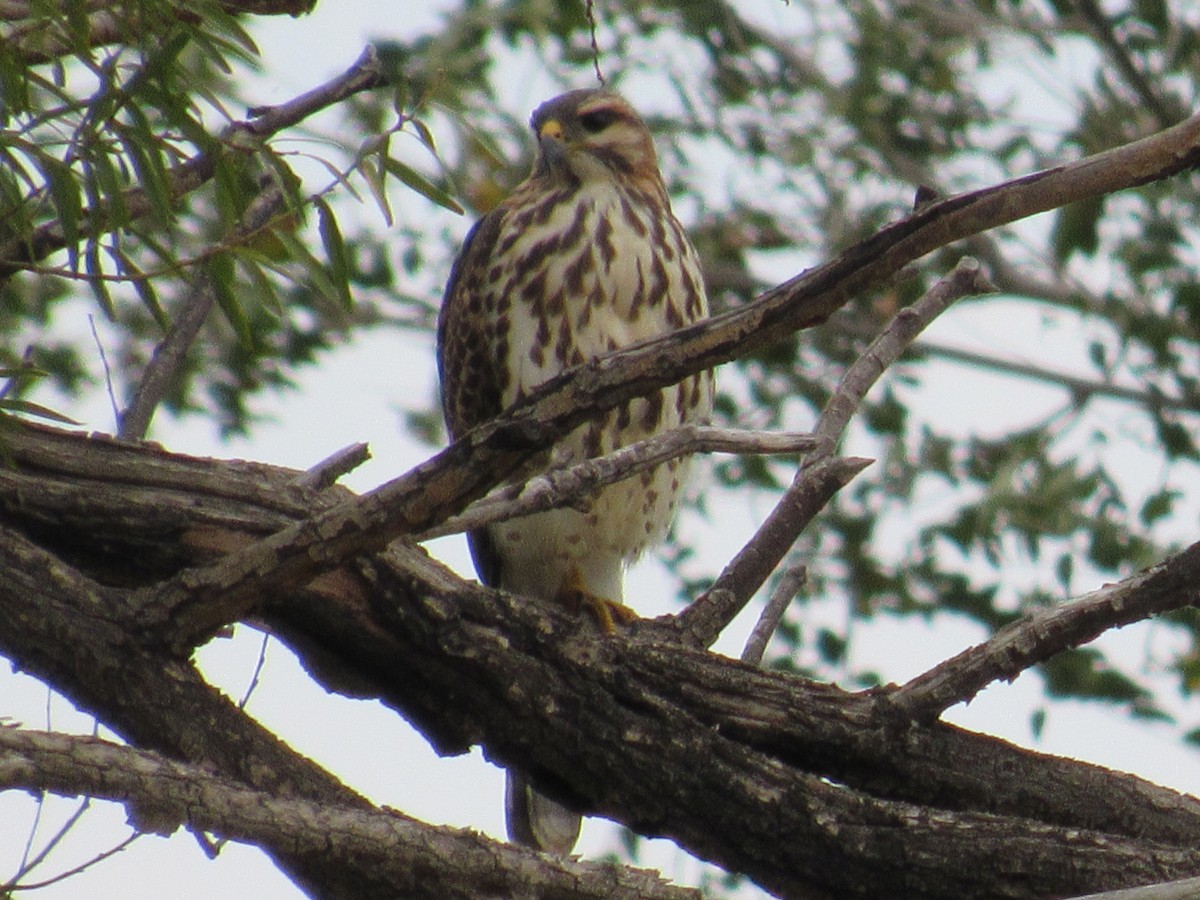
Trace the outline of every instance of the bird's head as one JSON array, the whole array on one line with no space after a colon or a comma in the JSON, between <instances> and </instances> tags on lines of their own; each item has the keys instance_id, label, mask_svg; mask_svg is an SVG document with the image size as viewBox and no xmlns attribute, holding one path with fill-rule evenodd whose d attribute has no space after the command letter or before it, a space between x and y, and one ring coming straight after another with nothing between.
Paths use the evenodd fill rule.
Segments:
<instances>
[{"instance_id":1,"label":"bird's head","mask_svg":"<svg viewBox=\"0 0 1200 900\"><path fill-rule=\"evenodd\" d=\"M660 183L657 161L649 130L631 106L617 94L606 90L584 89L566 93L544 103L532 114L531 125L539 142L534 176L568 179L582 183L598 178L623 177Z\"/></svg>"}]
</instances>

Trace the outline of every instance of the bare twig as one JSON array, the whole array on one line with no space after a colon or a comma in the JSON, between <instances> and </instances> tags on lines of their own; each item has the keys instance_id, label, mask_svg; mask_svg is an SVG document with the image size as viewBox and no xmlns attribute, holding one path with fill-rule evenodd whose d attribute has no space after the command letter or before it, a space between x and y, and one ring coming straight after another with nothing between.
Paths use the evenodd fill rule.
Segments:
<instances>
[{"instance_id":1,"label":"bare twig","mask_svg":"<svg viewBox=\"0 0 1200 900\"><path fill-rule=\"evenodd\" d=\"M783 572L748 640L740 657L742 661L754 665L761 664L767 645L782 620L784 613L803 585L808 574L804 566L794 566Z\"/></svg>"},{"instance_id":2,"label":"bare twig","mask_svg":"<svg viewBox=\"0 0 1200 900\"><path fill-rule=\"evenodd\" d=\"M106 352L95 325L94 317L89 314L88 319L90 331L102 364L105 380L105 384L111 408L115 421L119 421L119 409L113 386L112 372L108 360Z\"/></svg>"},{"instance_id":3,"label":"bare twig","mask_svg":"<svg viewBox=\"0 0 1200 900\"><path fill-rule=\"evenodd\" d=\"M828 459L828 453L840 440L845 428L871 386L902 353L920 331L957 299L972 293L992 289L976 261L964 257L950 274L939 280L914 306L900 311L846 373L820 415L815 432L822 440L817 452L809 454L776 507L741 552L730 562L710 591L693 605L707 608L700 617L712 631L700 634L689 624L684 634L700 640L707 647L750 599L792 547L813 516L834 494L814 490L808 479L820 477L825 488L832 485L816 474L818 465ZM847 481L836 484L835 491L870 462L859 460L857 466L846 469ZM818 507L798 499L823 497ZM805 515L795 514L802 508Z\"/></svg>"},{"instance_id":4,"label":"bare twig","mask_svg":"<svg viewBox=\"0 0 1200 900\"><path fill-rule=\"evenodd\" d=\"M265 666L267 651L272 635L268 633L263 633L255 665L246 688L237 704L239 709L245 710L250 700L257 689Z\"/></svg>"},{"instance_id":5,"label":"bare twig","mask_svg":"<svg viewBox=\"0 0 1200 900\"><path fill-rule=\"evenodd\" d=\"M799 533L839 490L872 461L868 459L825 457L809 467L805 478L792 485L750 541L723 570L709 591L675 617L675 626L683 643L699 647L708 647L768 578ZM790 539L778 535L794 535Z\"/></svg>"},{"instance_id":6,"label":"bare twig","mask_svg":"<svg viewBox=\"0 0 1200 900\"><path fill-rule=\"evenodd\" d=\"M1121 581L1103 587L1069 603L1033 612L997 632L992 638L961 653L889 693L887 702L907 716L919 720L935 719L949 706L968 700L993 681L1014 679L1018 674L1064 650L1089 642L1105 631L1200 601L1200 542L1168 560Z\"/></svg>"},{"instance_id":7,"label":"bare twig","mask_svg":"<svg viewBox=\"0 0 1200 900\"><path fill-rule=\"evenodd\" d=\"M122 852L143 836L135 832L108 849L98 853L84 862L61 872L50 878L37 882L21 881L19 876L14 878L8 883L0 885L0 891L30 891L39 890L68 880Z\"/></svg>"},{"instance_id":8,"label":"bare twig","mask_svg":"<svg viewBox=\"0 0 1200 900\"><path fill-rule=\"evenodd\" d=\"M626 479L674 458L699 453L791 454L813 449L818 443L810 434L743 431L685 424L666 432L617 450L610 454L541 473L524 483L501 488L473 504L462 514L416 536L420 540L473 530L498 522L565 505L603 486Z\"/></svg>"},{"instance_id":9,"label":"bare twig","mask_svg":"<svg viewBox=\"0 0 1200 900\"><path fill-rule=\"evenodd\" d=\"M368 444L360 442L343 448L311 467L300 477L296 479L296 484L301 487L321 491L331 486L341 477L366 462L371 456Z\"/></svg>"},{"instance_id":10,"label":"bare twig","mask_svg":"<svg viewBox=\"0 0 1200 900\"><path fill-rule=\"evenodd\" d=\"M1070 393L1073 402L1080 404L1097 397L1104 397L1131 402L1148 409L1190 413L1200 412L1200 395L1173 396L1156 388L1124 386L1096 379L1087 378L1039 366L922 340L914 343L912 351L1018 377L1032 379L1060 387Z\"/></svg>"},{"instance_id":11,"label":"bare twig","mask_svg":"<svg viewBox=\"0 0 1200 900\"><path fill-rule=\"evenodd\" d=\"M37 811L28 833L21 860L16 871L7 884L0 884L0 890L6 890L42 865L54 850L65 838L69 836L91 806L91 797L85 797L35 855L31 851L44 809L45 791L39 791Z\"/></svg>"},{"instance_id":12,"label":"bare twig","mask_svg":"<svg viewBox=\"0 0 1200 900\"><path fill-rule=\"evenodd\" d=\"M591 52L593 67L598 83L603 86L606 82L600 66L600 50L597 37L597 29L596 12L593 0L585 0L585 15L588 21L590 38Z\"/></svg>"},{"instance_id":13,"label":"bare twig","mask_svg":"<svg viewBox=\"0 0 1200 900\"><path fill-rule=\"evenodd\" d=\"M834 447L839 443L847 425L869 390L886 370L897 361L920 332L957 300L969 295L991 292L995 290L976 260L965 256L948 275L940 279L912 306L899 311L884 330L868 347L845 374L820 415L814 432L826 440L828 447Z\"/></svg>"}]
</instances>

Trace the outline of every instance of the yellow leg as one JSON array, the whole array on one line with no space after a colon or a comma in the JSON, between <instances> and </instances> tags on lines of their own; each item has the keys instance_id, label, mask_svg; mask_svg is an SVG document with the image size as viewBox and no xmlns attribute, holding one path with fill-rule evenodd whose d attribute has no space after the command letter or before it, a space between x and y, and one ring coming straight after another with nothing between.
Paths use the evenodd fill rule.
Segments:
<instances>
[{"instance_id":1,"label":"yellow leg","mask_svg":"<svg viewBox=\"0 0 1200 900\"><path fill-rule=\"evenodd\" d=\"M622 603L595 595L585 588L580 570L576 566L560 586L559 598L573 608L587 610L594 616L602 632L606 634L615 633L618 624L627 625L637 620L638 616L632 609Z\"/></svg>"}]
</instances>

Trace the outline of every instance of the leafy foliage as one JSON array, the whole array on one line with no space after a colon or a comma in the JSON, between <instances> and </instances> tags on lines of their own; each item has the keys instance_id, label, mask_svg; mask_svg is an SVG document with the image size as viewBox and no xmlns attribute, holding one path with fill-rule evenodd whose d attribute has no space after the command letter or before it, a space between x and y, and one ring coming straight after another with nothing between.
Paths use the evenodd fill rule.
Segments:
<instances>
[{"instance_id":1,"label":"leafy foliage","mask_svg":"<svg viewBox=\"0 0 1200 900\"><path fill-rule=\"evenodd\" d=\"M247 136L229 111L248 107L242 87L257 68L257 48L251 36L220 2L193 3L185 16L171 2L140 2L119 7L127 17L119 44L94 47L87 14L62 18L55 4L33 4L14 37L0 45L0 124L0 260L13 261L1 273L0 362L13 367L22 359L47 371L67 392L97 375L83 362L91 349L58 342L51 325L55 308L87 290L115 336L117 370L131 375L128 389L192 293L200 272L211 282L222 317L209 323L204 340L193 347L165 401L169 410L212 413L225 433L245 431L253 419L250 403L256 391L289 386L291 373L358 327L381 320L383 303L412 308L414 300L396 291L379 237L344 235L327 195L355 190L350 178L358 176L384 205L391 179L454 209L452 197L388 153L390 135L408 126L433 149L428 129L396 107L393 123L365 132L361 147L335 140L340 159L319 161L326 182L311 190L294 170L308 155ZM279 188L283 203L266 221L247 231L247 217L269 188ZM40 65L45 47L64 49L46 65Z\"/></svg>"}]
</instances>

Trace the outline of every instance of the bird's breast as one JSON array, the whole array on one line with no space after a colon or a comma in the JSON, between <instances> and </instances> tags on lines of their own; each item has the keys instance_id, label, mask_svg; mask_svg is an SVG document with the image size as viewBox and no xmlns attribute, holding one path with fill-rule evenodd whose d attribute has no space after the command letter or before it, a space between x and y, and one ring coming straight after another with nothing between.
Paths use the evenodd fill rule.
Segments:
<instances>
[{"instance_id":1,"label":"bird's breast","mask_svg":"<svg viewBox=\"0 0 1200 900\"><path fill-rule=\"evenodd\" d=\"M489 277L493 305L502 312L494 339L498 362L510 373L502 403L507 406L559 373L616 349L670 332L708 315L696 254L662 196L603 182L510 214L498 236L499 259ZM491 531L508 573L506 588L532 594L572 568L582 570L586 581L609 582L611 572L663 537L675 512L686 466L675 461L598 491L578 508L556 510L497 525ZM608 453L684 422L706 420L711 408L712 379L706 372L657 393L624 403L576 429L553 448L551 464L560 465Z\"/></svg>"}]
</instances>

